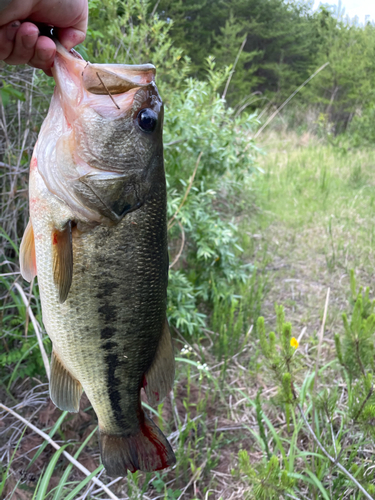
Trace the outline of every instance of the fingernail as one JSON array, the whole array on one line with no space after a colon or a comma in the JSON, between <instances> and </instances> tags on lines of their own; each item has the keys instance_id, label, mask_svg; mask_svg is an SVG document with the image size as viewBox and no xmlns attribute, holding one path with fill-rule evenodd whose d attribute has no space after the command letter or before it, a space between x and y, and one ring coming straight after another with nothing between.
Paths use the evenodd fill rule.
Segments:
<instances>
[{"instance_id":1,"label":"fingernail","mask_svg":"<svg viewBox=\"0 0 375 500\"><path fill-rule=\"evenodd\" d=\"M38 33L36 32L28 35L24 35L22 38L22 43L24 47L24 48L29 49L33 48L35 45L38 37Z\"/></svg>"},{"instance_id":2,"label":"fingernail","mask_svg":"<svg viewBox=\"0 0 375 500\"><path fill-rule=\"evenodd\" d=\"M7 39L9 41L14 41L17 31L21 23L19 21L15 21L8 25L6 33Z\"/></svg>"}]
</instances>

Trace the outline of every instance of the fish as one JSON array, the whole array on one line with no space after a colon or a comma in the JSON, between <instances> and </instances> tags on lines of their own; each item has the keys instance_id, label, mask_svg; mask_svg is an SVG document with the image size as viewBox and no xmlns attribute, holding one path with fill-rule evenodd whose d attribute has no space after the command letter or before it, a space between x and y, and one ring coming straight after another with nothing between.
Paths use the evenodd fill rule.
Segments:
<instances>
[{"instance_id":1,"label":"fish","mask_svg":"<svg viewBox=\"0 0 375 500\"><path fill-rule=\"evenodd\" d=\"M98 418L101 459L108 475L115 477L127 475L127 471L156 471L172 466L176 461L172 447L162 432L143 410L140 395L143 387L150 405L157 405L172 389L175 370L173 344L166 316L168 275L166 183L163 159L163 105L155 81L154 65L89 64L75 50L68 51L58 44L52 72L56 85L47 116L42 125L30 164L29 197L30 218L20 245L20 265L22 277L29 282L37 275L41 301L43 322L52 343L51 371L49 385L51 401L62 410L78 413L81 395L84 390Z\"/></svg>"}]
</instances>

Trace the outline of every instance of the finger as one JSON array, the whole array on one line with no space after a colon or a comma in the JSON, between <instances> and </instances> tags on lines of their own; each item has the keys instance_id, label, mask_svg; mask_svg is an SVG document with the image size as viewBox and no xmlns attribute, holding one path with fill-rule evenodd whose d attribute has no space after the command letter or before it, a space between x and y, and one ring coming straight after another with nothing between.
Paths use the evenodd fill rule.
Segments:
<instances>
[{"instance_id":1,"label":"finger","mask_svg":"<svg viewBox=\"0 0 375 500\"><path fill-rule=\"evenodd\" d=\"M68 50L83 42L86 37L88 18L88 2L83 2L81 11L76 19L72 23L70 27L66 28L60 28L58 31L58 37L62 45Z\"/></svg>"},{"instance_id":2,"label":"finger","mask_svg":"<svg viewBox=\"0 0 375 500\"><path fill-rule=\"evenodd\" d=\"M83 42L86 36L86 32L72 28L60 28L58 31L58 38L62 45L68 50Z\"/></svg>"},{"instance_id":3,"label":"finger","mask_svg":"<svg viewBox=\"0 0 375 500\"><path fill-rule=\"evenodd\" d=\"M16 34L13 49L11 53L5 60L6 63L15 65L16 64L27 64L34 55L35 48L38 38L39 33L38 29L34 24L27 22L21 24Z\"/></svg>"},{"instance_id":4,"label":"finger","mask_svg":"<svg viewBox=\"0 0 375 500\"><path fill-rule=\"evenodd\" d=\"M15 21L1 27L0 30L0 60L3 60L9 57L13 50L14 45L14 41L18 30L21 24L19 21Z\"/></svg>"},{"instance_id":5,"label":"finger","mask_svg":"<svg viewBox=\"0 0 375 500\"><path fill-rule=\"evenodd\" d=\"M49 38L44 36L40 36L37 41L35 49L34 56L30 59L29 64L34 67L41 69L45 71L47 75L52 76L50 69L53 65L54 60L56 51L56 47L54 42Z\"/></svg>"}]
</instances>

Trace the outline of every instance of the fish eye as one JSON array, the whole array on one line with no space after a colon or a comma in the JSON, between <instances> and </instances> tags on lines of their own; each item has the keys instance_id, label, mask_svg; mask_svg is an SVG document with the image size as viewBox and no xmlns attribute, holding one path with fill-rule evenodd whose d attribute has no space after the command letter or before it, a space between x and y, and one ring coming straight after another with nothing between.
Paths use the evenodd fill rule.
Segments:
<instances>
[{"instance_id":1,"label":"fish eye","mask_svg":"<svg viewBox=\"0 0 375 500\"><path fill-rule=\"evenodd\" d=\"M145 108L139 111L137 118L138 122L138 123L141 129L146 132L153 132L156 127L157 123L157 118L158 118L157 114L151 109L149 108Z\"/></svg>"}]
</instances>

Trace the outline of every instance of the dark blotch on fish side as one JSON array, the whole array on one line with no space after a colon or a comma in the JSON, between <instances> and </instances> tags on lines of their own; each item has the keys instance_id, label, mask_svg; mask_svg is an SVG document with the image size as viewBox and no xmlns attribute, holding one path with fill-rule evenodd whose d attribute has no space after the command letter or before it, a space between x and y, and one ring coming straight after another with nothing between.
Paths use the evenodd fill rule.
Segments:
<instances>
[{"instance_id":1,"label":"dark blotch on fish side","mask_svg":"<svg viewBox=\"0 0 375 500\"><path fill-rule=\"evenodd\" d=\"M116 332L116 329L112 327L106 327L102 329L100 333L100 338L103 340L108 340L112 338Z\"/></svg>"},{"instance_id":2,"label":"dark blotch on fish side","mask_svg":"<svg viewBox=\"0 0 375 500\"><path fill-rule=\"evenodd\" d=\"M101 346L102 349L109 351L113 349L118 347L118 343L110 341L104 342Z\"/></svg>"},{"instance_id":3,"label":"dark blotch on fish side","mask_svg":"<svg viewBox=\"0 0 375 500\"><path fill-rule=\"evenodd\" d=\"M123 419L123 412L120 405L121 397L120 393L119 388L121 384L121 380L116 376L116 369L120 366L118 354L107 354L105 357L105 361L108 369L107 374L107 384L109 392L109 397L116 421L121 426Z\"/></svg>"},{"instance_id":4,"label":"dark blotch on fish side","mask_svg":"<svg viewBox=\"0 0 375 500\"><path fill-rule=\"evenodd\" d=\"M102 283L101 282L100 292L95 296L99 299L102 299L108 297L110 297L113 293L119 286L120 285L116 282L112 281L106 281Z\"/></svg>"},{"instance_id":5,"label":"dark blotch on fish side","mask_svg":"<svg viewBox=\"0 0 375 500\"><path fill-rule=\"evenodd\" d=\"M118 309L116 305L109 305L108 303L98 308L98 312L100 316L104 318L105 322L114 322L117 316L117 309Z\"/></svg>"}]
</instances>

